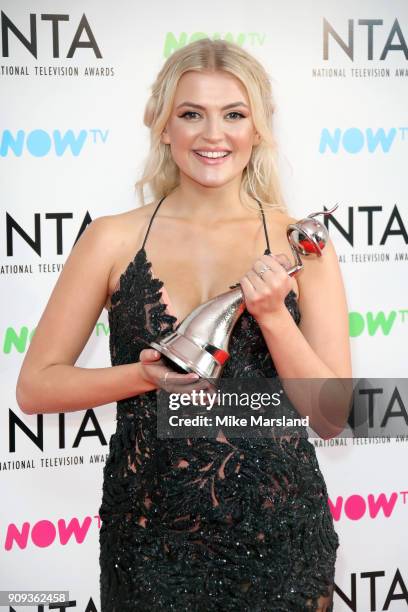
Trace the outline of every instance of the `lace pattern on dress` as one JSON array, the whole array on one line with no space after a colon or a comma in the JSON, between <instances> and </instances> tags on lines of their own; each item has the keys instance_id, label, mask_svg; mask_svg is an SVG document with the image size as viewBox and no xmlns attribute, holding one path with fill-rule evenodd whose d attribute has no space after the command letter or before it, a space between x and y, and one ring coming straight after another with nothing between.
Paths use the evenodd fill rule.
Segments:
<instances>
[{"instance_id":1,"label":"lace pattern on dress","mask_svg":"<svg viewBox=\"0 0 408 612\"><path fill-rule=\"evenodd\" d=\"M327 492L313 447L304 435L278 441L246 439L223 442L206 438L159 440L156 435L156 390L117 402L117 427L109 442L109 457L104 469L103 494L99 512L102 522L100 533L101 612L122 612L171 610L176 612L249 611L298 612L317 609L318 598L331 594L338 541L328 505ZM122 276L119 288L112 296L109 316L111 365L119 365L138 361L141 350L152 341L173 330L177 318L169 315L161 297L162 282L152 277L150 264L142 247ZM277 377L276 369L255 319L246 310L234 328L230 343L231 356L223 371L223 377ZM301 319L294 292L289 292L285 303L297 325Z\"/></svg>"}]
</instances>

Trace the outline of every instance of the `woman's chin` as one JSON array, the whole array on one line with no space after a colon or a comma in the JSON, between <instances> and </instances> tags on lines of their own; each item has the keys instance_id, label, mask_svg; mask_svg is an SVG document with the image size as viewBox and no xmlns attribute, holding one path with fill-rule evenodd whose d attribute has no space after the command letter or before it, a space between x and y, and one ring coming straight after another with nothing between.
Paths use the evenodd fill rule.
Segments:
<instances>
[{"instance_id":1,"label":"woman's chin","mask_svg":"<svg viewBox=\"0 0 408 612\"><path fill-rule=\"evenodd\" d=\"M231 182L235 177L228 175L210 176L206 176L194 174L185 174L186 178L193 183L195 183L201 187L212 188L217 188L222 187Z\"/></svg>"}]
</instances>

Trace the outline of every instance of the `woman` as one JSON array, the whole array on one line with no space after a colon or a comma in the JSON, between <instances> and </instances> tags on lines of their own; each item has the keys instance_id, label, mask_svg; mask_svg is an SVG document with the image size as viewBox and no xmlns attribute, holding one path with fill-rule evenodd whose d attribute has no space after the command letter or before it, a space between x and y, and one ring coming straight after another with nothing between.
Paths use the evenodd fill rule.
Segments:
<instances>
[{"instance_id":1,"label":"woman","mask_svg":"<svg viewBox=\"0 0 408 612\"><path fill-rule=\"evenodd\" d=\"M247 305L230 338L230 357L221 376L343 379L351 376L346 299L335 252L330 241L321 260L308 261L296 279L286 273L290 256L285 227L294 220L287 215L278 186L271 129L273 110L269 79L260 63L235 44L205 39L191 44L170 56L158 76L145 112L145 122L151 131L151 148L144 175L137 185L144 204L143 187L149 185L155 201L127 213L96 219L84 232L67 261L40 322L21 371L17 389L18 403L24 412L79 410L117 401L117 430L110 440L110 453L104 472L100 538L101 612L159 610L192 611L231 610L282 611L331 610L337 538L328 506L326 487L312 446L305 436L285 437L277 441L244 439L229 441L221 431L216 439L159 440L156 435L156 390L205 388L195 374L174 373L148 344L172 331L196 306L225 291L239 279ZM74 366L105 304L109 313L112 368L85 369ZM309 414L312 427L325 438L339 432L323 415ZM295 407L303 417L308 412L300 402Z\"/></svg>"}]
</instances>

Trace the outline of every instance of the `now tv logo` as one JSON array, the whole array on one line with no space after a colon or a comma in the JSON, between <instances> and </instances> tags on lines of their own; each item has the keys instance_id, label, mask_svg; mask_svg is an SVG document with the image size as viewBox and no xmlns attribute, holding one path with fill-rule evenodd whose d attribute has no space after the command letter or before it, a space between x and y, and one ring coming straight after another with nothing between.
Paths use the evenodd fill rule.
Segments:
<instances>
[{"instance_id":1,"label":"now tv logo","mask_svg":"<svg viewBox=\"0 0 408 612\"><path fill-rule=\"evenodd\" d=\"M58 519L55 523L50 520L45 519L37 521L33 524L27 521L25 521L20 528L14 523L8 524L4 547L7 551L17 547L23 550L27 548L30 544L40 548L45 548L55 544L66 545L74 538L77 544L82 544L87 536L92 524L97 520L97 527L100 528L100 517L97 515L93 517L87 516L80 522L78 518L74 517L67 522L65 519Z\"/></svg>"},{"instance_id":2,"label":"now tv logo","mask_svg":"<svg viewBox=\"0 0 408 612\"><path fill-rule=\"evenodd\" d=\"M319 153L324 154L329 150L332 153L336 154L342 151L351 154L357 154L363 151L370 153L374 153L378 150L388 154L398 134L404 140L406 128L391 128L387 132L382 128L375 130L368 128L365 131L355 127L351 127L345 130L338 128L331 130L327 128L323 128L320 136Z\"/></svg>"},{"instance_id":3,"label":"now tv logo","mask_svg":"<svg viewBox=\"0 0 408 612\"><path fill-rule=\"evenodd\" d=\"M408 322L408 309L401 309L397 311L393 310L387 313L382 311L374 312L369 311L365 313L356 312L356 311L349 312L349 333L350 337L355 337L359 336L365 331L367 331L369 336L374 336L380 329L384 336L388 336L392 330L395 322L403 323Z\"/></svg>"},{"instance_id":4,"label":"now tv logo","mask_svg":"<svg viewBox=\"0 0 408 612\"><path fill-rule=\"evenodd\" d=\"M329 506L334 520L338 521L342 518L346 518L356 521L366 517L376 519L379 515L388 518L391 516L399 500L404 506L407 502L408 496L408 491L394 492L387 496L384 492L377 495L371 494L364 496L358 494L354 494L345 498L339 495L334 502L329 497Z\"/></svg>"},{"instance_id":5,"label":"now tv logo","mask_svg":"<svg viewBox=\"0 0 408 612\"><path fill-rule=\"evenodd\" d=\"M0 142L0 157L7 157L11 152L16 157L20 157L26 152L35 157L40 158L54 153L59 158L69 151L74 157L78 157L88 141L91 145L105 144L108 138L109 130L96 129L81 129L77 134L74 130L70 129L64 131L57 129L50 131L39 129L35 129L28 132L21 129L13 132L7 129L3 131Z\"/></svg>"}]
</instances>

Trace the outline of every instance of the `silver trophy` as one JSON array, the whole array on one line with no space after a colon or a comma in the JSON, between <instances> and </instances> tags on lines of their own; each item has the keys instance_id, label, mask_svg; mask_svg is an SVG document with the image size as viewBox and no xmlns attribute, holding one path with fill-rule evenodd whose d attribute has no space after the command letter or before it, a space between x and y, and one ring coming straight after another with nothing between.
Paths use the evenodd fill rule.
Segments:
<instances>
[{"instance_id":1,"label":"silver trophy","mask_svg":"<svg viewBox=\"0 0 408 612\"><path fill-rule=\"evenodd\" d=\"M174 365L178 371L197 373L200 377L212 382L220 377L223 368L229 357L228 347L232 331L237 321L245 309L244 295L238 282L231 290L215 297L193 310L179 325L175 331L170 333L156 342L152 342L150 346L158 351ZM320 257L329 237L326 227L315 218L319 215L329 215L337 209L338 204L329 210L313 213L295 223L287 226L287 237L295 259L295 265L286 271L291 277L303 268L301 256L309 256L314 254Z\"/></svg>"}]
</instances>

